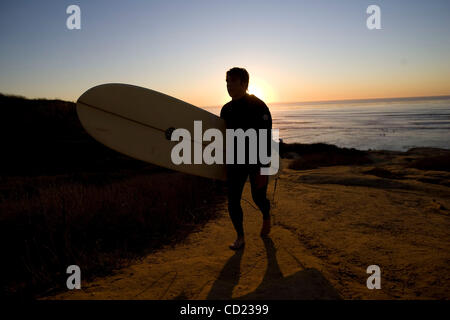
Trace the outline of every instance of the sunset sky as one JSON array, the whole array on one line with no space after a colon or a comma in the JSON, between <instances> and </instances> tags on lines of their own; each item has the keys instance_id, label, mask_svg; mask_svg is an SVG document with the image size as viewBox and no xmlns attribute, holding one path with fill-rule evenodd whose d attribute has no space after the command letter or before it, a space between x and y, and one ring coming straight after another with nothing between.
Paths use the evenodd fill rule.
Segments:
<instances>
[{"instance_id":1,"label":"sunset sky","mask_svg":"<svg viewBox=\"0 0 450 320\"><path fill-rule=\"evenodd\" d=\"M56 98L74 101L87 89L98 84L112 82L128 83L160 91L199 106L216 106L229 101L225 85L225 71L234 66L244 67L249 71L251 89L268 103L302 101L441 95L450 95L450 1L397 1L365 0L327 1L188 1L146 1L142 0L118 1L2 1L0 5L0 93L17 94L32 98ZM81 7L81 30L68 30L66 26L66 9L71 3ZM366 27L367 7L373 3L381 7L381 30L370 30Z\"/></svg>"}]
</instances>

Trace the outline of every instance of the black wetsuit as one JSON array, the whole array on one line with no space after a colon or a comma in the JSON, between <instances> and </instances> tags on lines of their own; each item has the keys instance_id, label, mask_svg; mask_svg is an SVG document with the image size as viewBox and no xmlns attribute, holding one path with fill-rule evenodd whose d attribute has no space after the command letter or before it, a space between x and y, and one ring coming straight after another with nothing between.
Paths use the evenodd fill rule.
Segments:
<instances>
[{"instance_id":1,"label":"black wetsuit","mask_svg":"<svg viewBox=\"0 0 450 320\"><path fill-rule=\"evenodd\" d=\"M230 217L238 235L243 237L243 214L240 202L244 185L248 176L250 176L251 190L253 199L263 214L263 219L269 219L270 203L266 196L268 179L268 176L261 176L260 169L263 166L269 166L261 164L258 157L257 164L249 164L248 151L248 139L246 139L246 164L227 164L228 206ZM267 144L268 156L270 156L270 149L272 122L270 111L264 102L253 95L247 94L241 98L231 101L224 105L219 116L225 120L227 129L236 129L240 128L246 130L252 128L258 132L258 129L268 129ZM259 153L259 138L258 141L257 149ZM235 158L237 148L235 146Z\"/></svg>"}]
</instances>

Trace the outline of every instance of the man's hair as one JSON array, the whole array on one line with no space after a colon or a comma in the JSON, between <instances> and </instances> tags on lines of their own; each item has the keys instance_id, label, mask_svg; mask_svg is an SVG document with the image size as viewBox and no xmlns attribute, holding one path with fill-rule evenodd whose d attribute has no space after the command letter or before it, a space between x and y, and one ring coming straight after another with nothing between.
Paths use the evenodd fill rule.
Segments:
<instances>
[{"instance_id":1,"label":"man's hair","mask_svg":"<svg viewBox=\"0 0 450 320\"><path fill-rule=\"evenodd\" d=\"M240 79L241 83L245 85L246 90L248 89L249 79L249 74L246 69L242 68L234 67L227 71L226 76L228 76L232 78L235 78Z\"/></svg>"}]
</instances>

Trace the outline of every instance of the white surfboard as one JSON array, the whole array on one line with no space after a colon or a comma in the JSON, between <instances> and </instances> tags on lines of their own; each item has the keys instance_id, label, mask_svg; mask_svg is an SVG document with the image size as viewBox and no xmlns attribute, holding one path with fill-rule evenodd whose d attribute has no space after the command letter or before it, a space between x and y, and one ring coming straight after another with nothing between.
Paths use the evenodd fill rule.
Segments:
<instances>
[{"instance_id":1,"label":"white surfboard","mask_svg":"<svg viewBox=\"0 0 450 320\"><path fill-rule=\"evenodd\" d=\"M194 154L194 144L203 144L203 147L211 143L194 140L194 120L202 120L202 131L212 128L219 129L225 138L225 121L212 113L167 95L153 90L127 84L111 83L93 87L81 95L77 101L77 113L82 125L88 133L98 141L112 149L136 159L186 173L214 179L226 180L226 166L222 164L174 164L171 158L172 148L180 142L169 140L174 129L183 128L192 133L192 147L191 154Z\"/></svg>"}]
</instances>

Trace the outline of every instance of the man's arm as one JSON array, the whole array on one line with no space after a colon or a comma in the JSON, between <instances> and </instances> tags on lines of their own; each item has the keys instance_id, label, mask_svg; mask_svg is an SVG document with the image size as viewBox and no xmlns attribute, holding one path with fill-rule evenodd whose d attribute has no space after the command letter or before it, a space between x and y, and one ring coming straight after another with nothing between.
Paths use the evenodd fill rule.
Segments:
<instances>
[{"instance_id":1,"label":"man's arm","mask_svg":"<svg viewBox=\"0 0 450 320\"><path fill-rule=\"evenodd\" d=\"M272 133L272 119L270 111L268 107L266 105L267 112L266 110L265 116L266 114L268 119L265 124L267 129L268 130L267 143L268 156L271 156L271 151Z\"/></svg>"},{"instance_id":2,"label":"man's arm","mask_svg":"<svg viewBox=\"0 0 450 320\"><path fill-rule=\"evenodd\" d=\"M271 157L271 152L272 132L271 133L272 126L272 119L271 114L269 109L265 103L262 103L261 107L261 112L259 124L258 128L267 130L267 156Z\"/></svg>"}]
</instances>

